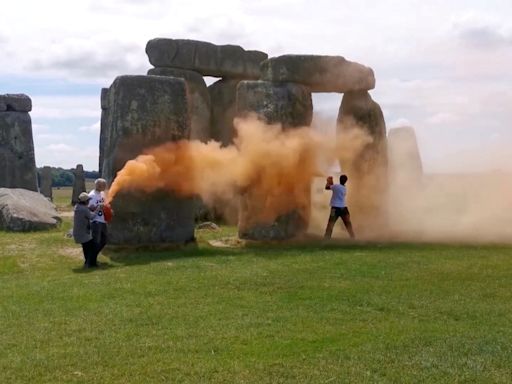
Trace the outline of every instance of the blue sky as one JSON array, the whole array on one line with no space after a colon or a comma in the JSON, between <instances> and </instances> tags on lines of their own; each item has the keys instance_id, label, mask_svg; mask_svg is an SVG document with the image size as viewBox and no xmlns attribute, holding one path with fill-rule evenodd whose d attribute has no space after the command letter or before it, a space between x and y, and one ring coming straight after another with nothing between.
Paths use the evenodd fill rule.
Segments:
<instances>
[{"instance_id":1,"label":"blue sky","mask_svg":"<svg viewBox=\"0 0 512 384\"><path fill-rule=\"evenodd\" d=\"M70 167L81 162L88 170L97 169L100 104L100 88L109 86L116 76L124 74L144 74L151 67L144 52L145 42L154 37L188 38L209 41L219 44L238 44L247 49L260 49L273 56L289 53L340 55L372 67L378 82L371 95L383 108L388 128L409 124L415 128L425 168L430 171L468 171L511 167L509 148L512 143L512 2L496 0L482 1L431 1L406 0L385 1L343 0L290 1L206 1L124 0L71 2L62 0L37 1L19 0L3 3L0 15L0 93L27 93L33 100L32 117L37 164ZM315 117L324 125L323 130L332 133L341 95L319 94L314 96Z\"/></svg>"}]
</instances>

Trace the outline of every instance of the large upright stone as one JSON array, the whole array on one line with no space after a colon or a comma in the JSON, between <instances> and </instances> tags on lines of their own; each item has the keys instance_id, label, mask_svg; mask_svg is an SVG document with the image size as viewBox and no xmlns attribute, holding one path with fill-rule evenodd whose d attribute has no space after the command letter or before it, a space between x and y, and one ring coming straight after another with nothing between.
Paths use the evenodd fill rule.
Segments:
<instances>
[{"instance_id":1,"label":"large upright stone","mask_svg":"<svg viewBox=\"0 0 512 384\"><path fill-rule=\"evenodd\" d=\"M290 128L307 126L311 125L313 110L311 94L309 88L298 84L290 83L273 83L265 81L243 81L238 85L237 96L237 115L242 116L251 113L255 113L267 123L272 124L278 123L282 124L283 128Z\"/></svg>"},{"instance_id":2,"label":"large upright stone","mask_svg":"<svg viewBox=\"0 0 512 384\"><path fill-rule=\"evenodd\" d=\"M102 88L101 91L100 98L101 112L100 127L99 150L99 166L98 171L100 176L102 176L102 172L104 156L103 150L104 150L108 127L107 125L108 123L109 100L108 95L109 88ZM73 196L72 201L75 201ZM75 204L76 202L72 203Z\"/></svg>"},{"instance_id":3,"label":"large upright stone","mask_svg":"<svg viewBox=\"0 0 512 384\"><path fill-rule=\"evenodd\" d=\"M407 184L411 183L418 184L423 176L423 168L415 132L412 127L398 127L389 130L387 139L388 145L389 169L390 175L393 179L392 183Z\"/></svg>"},{"instance_id":4,"label":"large upright stone","mask_svg":"<svg viewBox=\"0 0 512 384\"><path fill-rule=\"evenodd\" d=\"M426 199L424 194L426 189L423 180L423 168L419 150L415 133L413 127L397 127L389 130L387 141L388 145L389 171L388 169L389 191L389 204L392 208L389 215L390 230L398 233L413 232L421 228L421 220L413 219L420 217L425 206Z\"/></svg>"},{"instance_id":5,"label":"large upright stone","mask_svg":"<svg viewBox=\"0 0 512 384\"><path fill-rule=\"evenodd\" d=\"M197 72L182 69L158 67L160 68L153 68L148 71L148 75L159 76L164 76L180 78L184 79L187 86L191 125L190 134L190 139L206 142L211 138L210 129L210 96L203 77Z\"/></svg>"},{"instance_id":6,"label":"large upright stone","mask_svg":"<svg viewBox=\"0 0 512 384\"><path fill-rule=\"evenodd\" d=\"M172 141L189 138L190 125L186 86L184 79L156 76L118 76L110 87L109 96L108 130L105 142L103 170L104 177L110 183L127 161L134 158L148 148ZM138 245L164 243L185 243L194 239L194 202L192 198L188 199L173 197L167 192L159 190L151 193L130 191L122 191L117 194L112 204L115 214L110 226L111 244L131 244Z\"/></svg>"},{"instance_id":7,"label":"large upright stone","mask_svg":"<svg viewBox=\"0 0 512 384\"><path fill-rule=\"evenodd\" d=\"M41 182L40 193L52 201L53 200L52 191L52 174L51 167L47 166L46 166L42 168L41 173Z\"/></svg>"},{"instance_id":8,"label":"large upright stone","mask_svg":"<svg viewBox=\"0 0 512 384\"><path fill-rule=\"evenodd\" d=\"M37 178L31 120L28 112L16 112L6 111L0 113L0 187L13 188L21 188L34 191L38 191Z\"/></svg>"},{"instance_id":9,"label":"large upright stone","mask_svg":"<svg viewBox=\"0 0 512 384\"><path fill-rule=\"evenodd\" d=\"M211 105L211 137L216 141L220 142L223 146L227 146L233 144L233 140L236 135L233 121L236 116L236 103L237 87L240 81L237 79L221 79L209 86L208 89L210 95Z\"/></svg>"},{"instance_id":10,"label":"large upright stone","mask_svg":"<svg viewBox=\"0 0 512 384\"><path fill-rule=\"evenodd\" d=\"M85 178L83 166L82 164L77 164L75 169L73 171L74 178L73 185L71 204L74 205L78 203L78 197L82 192L86 192Z\"/></svg>"},{"instance_id":11,"label":"large upright stone","mask_svg":"<svg viewBox=\"0 0 512 384\"><path fill-rule=\"evenodd\" d=\"M266 60L268 56L266 53L258 51L246 51L242 47L234 45L217 45L207 42L193 40L179 39L156 38L149 41L146 46L146 50L150 63L156 67L170 67L186 69L198 72L205 76L250 79L258 79L260 74L259 66L262 61Z\"/></svg>"},{"instance_id":12,"label":"large upright stone","mask_svg":"<svg viewBox=\"0 0 512 384\"><path fill-rule=\"evenodd\" d=\"M348 203L351 209L353 220L356 226L356 233L371 232L384 225L385 214L384 209L387 196L387 157L386 126L381 108L366 91L355 91L344 94L337 118L338 135L342 149L339 156L342 172L347 174L349 179L349 186Z\"/></svg>"},{"instance_id":13,"label":"large upright stone","mask_svg":"<svg viewBox=\"0 0 512 384\"><path fill-rule=\"evenodd\" d=\"M0 96L0 112L7 111L26 112L30 112L32 109L32 103L31 98L24 94L5 94Z\"/></svg>"},{"instance_id":14,"label":"large upright stone","mask_svg":"<svg viewBox=\"0 0 512 384\"><path fill-rule=\"evenodd\" d=\"M340 56L298 55L284 55L265 60L261 65L261 80L277 82L292 82L302 84L309 86L312 92L338 92L342 93L350 91L365 90L373 89L375 86L375 77L372 69L357 63L349 61Z\"/></svg>"},{"instance_id":15,"label":"large upright stone","mask_svg":"<svg viewBox=\"0 0 512 384\"><path fill-rule=\"evenodd\" d=\"M240 238L259 240L281 240L293 238L299 235L307 229L310 213L310 200L311 180L298 180L294 186L293 194L289 194L290 202L290 209L282 214L276 214L269 218L265 208L269 197L264 188L257 183L249 186L240 199L240 204L238 230ZM262 120L269 124L281 124L284 130L307 126L312 122L312 104L311 93L307 87L291 83L273 83L262 81L243 81L238 85L237 98L237 115L242 116L255 113Z\"/></svg>"}]
</instances>

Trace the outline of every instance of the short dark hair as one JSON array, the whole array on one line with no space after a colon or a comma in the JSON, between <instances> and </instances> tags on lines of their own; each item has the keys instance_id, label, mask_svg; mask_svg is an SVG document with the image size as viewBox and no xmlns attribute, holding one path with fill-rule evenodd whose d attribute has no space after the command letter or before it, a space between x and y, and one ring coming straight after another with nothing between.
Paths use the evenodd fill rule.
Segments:
<instances>
[{"instance_id":1,"label":"short dark hair","mask_svg":"<svg viewBox=\"0 0 512 384\"><path fill-rule=\"evenodd\" d=\"M341 185L344 185L348 179L348 177L344 174L342 174L339 179Z\"/></svg>"}]
</instances>

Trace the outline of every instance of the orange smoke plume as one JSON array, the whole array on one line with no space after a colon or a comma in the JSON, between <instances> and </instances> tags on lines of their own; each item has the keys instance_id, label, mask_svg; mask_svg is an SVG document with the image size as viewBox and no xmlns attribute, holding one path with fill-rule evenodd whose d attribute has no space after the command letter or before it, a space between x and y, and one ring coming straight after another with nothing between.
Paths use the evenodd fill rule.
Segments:
<instances>
[{"instance_id":1,"label":"orange smoke plume","mask_svg":"<svg viewBox=\"0 0 512 384\"><path fill-rule=\"evenodd\" d=\"M113 200L120 191L139 190L148 192L164 189L182 197L200 196L205 203L212 206L219 201L228 201L236 198L250 189L252 195L261 199L259 206L262 211L257 213L265 220L269 220L294 208L294 204L309 199L301 194L308 194L312 177L324 174L325 164L332 164L335 159L335 140L327 140L309 128L303 128L283 131L279 125L267 125L255 119L235 119L237 134L234 146L222 147L216 142L183 141L167 143L148 150L136 158L127 162L118 173L109 191L108 201Z\"/></svg>"}]
</instances>

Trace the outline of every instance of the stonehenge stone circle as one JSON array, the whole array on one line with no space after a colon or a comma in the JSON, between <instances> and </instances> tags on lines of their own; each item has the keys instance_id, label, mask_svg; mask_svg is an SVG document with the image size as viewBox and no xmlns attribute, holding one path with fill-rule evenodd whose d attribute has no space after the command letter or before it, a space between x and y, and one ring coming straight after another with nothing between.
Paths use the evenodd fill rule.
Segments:
<instances>
[{"instance_id":1,"label":"stonehenge stone circle","mask_svg":"<svg viewBox=\"0 0 512 384\"><path fill-rule=\"evenodd\" d=\"M203 77L198 73L193 71L182 69L162 67L153 68L148 71L148 75L157 76L164 76L182 78L186 82L189 99L189 105L191 125L190 136L190 140L197 140L205 142L211 138L210 129L210 112L211 108L210 101L210 96Z\"/></svg>"},{"instance_id":2,"label":"stonehenge stone circle","mask_svg":"<svg viewBox=\"0 0 512 384\"><path fill-rule=\"evenodd\" d=\"M45 197L40 193L24 189L14 188L0 188L0 229L11 231L28 231L45 230L55 228L61 221L54 205Z\"/></svg>"},{"instance_id":3,"label":"stonehenge stone circle","mask_svg":"<svg viewBox=\"0 0 512 384\"><path fill-rule=\"evenodd\" d=\"M368 90L375 88L375 77L372 69L357 63L349 61L340 56L298 55L284 55L265 60L261 65L261 80L277 82L290 82L302 84L308 86L312 92L337 92L342 93L351 91Z\"/></svg>"},{"instance_id":4,"label":"stonehenge stone circle","mask_svg":"<svg viewBox=\"0 0 512 384\"><path fill-rule=\"evenodd\" d=\"M233 144L236 134L233 121L237 117L255 115L268 124L280 124L284 130L310 126L313 110L311 92L330 92L345 93L337 116L338 132L342 138L346 132L356 131L370 139L350 157L340 155L340 164L351 180L351 194L356 212L372 217L379 216L383 192L377 188L383 181L387 171L386 127L381 109L367 91L376 87L373 69L338 56L304 55L286 55L270 58L265 52L247 50L235 45L217 45L207 42L183 39L155 38L147 42L146 51L149 61L155 67L148 70L147 76L119 76L108 89L103 89L101 99L100 172L110 183L126 161L134 158L147 148L180 139L215 140L226 146ZM181 243L193 240L194 199L184 199L169 195L169 191L157 191L149 194L131 191L121 191L113 202L116 215L112 224L112 242L119 244ZM240 199L239 216L239 236L250 239L288 239L301 233L308 225L310 210L310 182L303 180L297 186L291 210L270 220L256 220L265 201L257 185L244 191ZM220 79L207 87L203 76L219 77ZM364 190L373 193L357 193Z\"/></svg>"},{"instance_id":5,"label":"stonehenge stone circle","mask_svg":"<svg viewBox=\"0 0 512 384\"><path fill-rule=\"evenodd\" d=\"M234 45L217 45L210 43L201 41L180 39L156 38L149 41L146 46L146 50L150 63L156 67L169 67L186 69L198 72L205 76L250 79L257 79L260 75L260 63L269 57L266 53L258 51L246 51L242 47Z\"/></svg>"},{"instance_id":6,"label":"stonehenge stone circle","mask_svg":"<svg viewBox=\"0 0 512 384\"><path fill-rule=\"evenodd\" d=\"M52 201L53 200L52 193L52 174L51 167L47 166L46 166L42 168L41 175L41 180L40 193Z\"/></svg>"},{"instance_id":7,"label":"stonehenge stone circle","mask_svg":"<svg viewBox=\"0 0 512 384\"><path fill-rule=\"evenodd\" d=\"M78 203L78 197L82 192L86 192L85 178L83 166L82 164L77 164L75 169L73 171L74 178L73 185L71 204L74 205Z\"/></svg>"},{"instance_id":8,"label":"stonehenge stone circle","mask_svg":"<svg viewBox=\"0 0 512 384\"><path fill-rule=\"evenodd\" d=\"M158 76L118 76L109 89L109 108L106 137L104 147L103 175L109 183L114 179L117 172L124 166L125 162L134 158L148 148L167 142L189 138L190 125L186 85L183 79ZM110 225L111 244L134 244L185 243L194 240L194 199L169 196L169 192L159 190L151 193L130 191L122 191L117 195L112 204L115 212L114 218Z\"/></svg>"},{"instance_id":9,"label":"stonehenge stone circle","mask_svg":"<svg viewBox=\"0 0 512 384\"><path fill-rule=\"evenodd\" d=\"M0 111L0 165L0 187L11 188L21 188L38 192L37 174L35 160L31 119L28 111L31 111L31 102L29 97L25 95L0 95L0 102L2 111Z\"/></svg>"}]
</instances>

